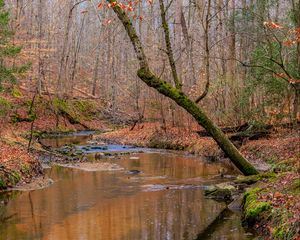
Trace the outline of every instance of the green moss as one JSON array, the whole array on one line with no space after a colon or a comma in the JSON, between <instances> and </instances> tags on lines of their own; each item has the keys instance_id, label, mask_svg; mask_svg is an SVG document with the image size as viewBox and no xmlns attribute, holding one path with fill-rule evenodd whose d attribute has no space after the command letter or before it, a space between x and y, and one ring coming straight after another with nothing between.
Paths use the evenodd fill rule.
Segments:
<instances>
[{"instance_id":1,"label":"green moss","mask_svg":"<svg viewBox=\"0 0 300 240\"><path fill-rule=\"evenodd\" d=\"M276 156L272 156L266 159L266 161L267 163L272 164L276 164L274 163L278 162L278 158ZM257 149L256 150L257 152Z\"/></svg>"},{"instance_id":2,"label":"green moss","mask_svg":"<svg viewBox=\"0 0 300 240\"><path fill-rule=\"evenodd\" d=\"M53 105L56 112L58 112L63 115L68 119L71 124L76 124L80 122L80 121L77 111L76 113L76 109L73 108L69 101L63 99L55 98L53 100Z\"/></svg>"},{"instance_id":3,"label":"green moss","mask_svg":"<svg viewBox=\"0 0 300 240\"><path fill-rule=\"evenodd\" d=\"M244 215L243 219L245 223L246 222L248 226L252 226L259 218L262 212L266 211L270 209L271 209L271 204L268 202L262 202L257 199L257 193L261 191L261 189L259 188L255 188L251 189L244 194Z\"/></svg>"},{"instance_id":4,"label":"green moss","mask_svg":"<svg viewBox=\"0 0 300 240\"><path fill-rule=\"evenodd\" d=\"M297 230L298 228L296 224L293 224L291 225L286 222L281 222L283 223L279 223L279 226L275 227L272 232L272 239L277 240L285 239L286 240L293 240L297 234Z\"/></svg>"},{"instance_id":5,"label":"green moss","mask_svg":"<svg viewBox=\"0 0 300 240\"><path fill-rule=\"evenodd\" d=\"M21 172L26 175L30 175L31 173L31 169L30 165L24 164L21 166Z\"/></svg>"},{"instance_id":6,"label":"green moss","mask_svg":"<svg viewBox=\"0 0 300 240\"><path fill-rule=\"evenodd\" d=\"M277 227L273 230L272 234L274 238L280 239L284 239L285 234L285 230L284 227L280 226L278 227Z\"/></svg>"},{"instance_id":7,"label":"green moss","mask_svg":"<svg viewBox=\"0 0 300 240\"><path fill-rule=\"evenodd\" d=\"M20 173L16 171L11 171L13 172L10 172L8 176L4 176L0 177L0 189L5 189L9 186L13 186L17 184L21 179L21 177Z\"/></svg>"},{"instance_id":8,"label":"green moss","mask_svg":"<svg viewBox=\"0 0 300 240\"><path fill-rule=\"evenodd\" d=\"M19 173L16 171L12 171L9 176L8 179L8 180L11 185L15 185L21 180L21 176L20 173Z\"/></svg>"},{"instance_id":9,"label":"green moss","mask_svg":"<svg viewBox=\"0 0 300 240\"><path fill-rule=\"evenodd\" d=\"M0 189L4 189L8 186L7 185L4 179L2 178L0 178Z\"/></svg>"},{"instance_id":10,"label":"green moss","mask_svg":"<svg viewBox=\"0 0 300 240\"><path fill-rule=\"evenodd\" d=\"M12 103L4 98L0 97L0 117L1 117L5 116L12 107Z\"/></svg>"},{"instance_id":11,"label":"green moss","mask_svg":"<svg viewBox=\"0 0 300 240\"><path fill-rule=\"evenodd\" d=\"M95 106L93 102L89 101L82 101L76 100L75 102L74 100L74 104L73 102L75 108L82 113L90 113L94 112L95 108Z\"/></svg>"},{"instance_id":12,"label":"green moss","mask_svg":"<svg viewBox=\"0 0 300 240\"><path fill-rule=\"evenodd\" d=\"M22 96L22 94L20 90L15 86L14 86L11 91L11 94L12 96L17 98Z\"/></svg>"},{"instance_id":13,"label":"green moss","mask_svg":"<svg viewBox=\"0 0 300 240\"><path fill-rule=\"evenodd\" d=\"M69 122L73 124L77 124L83 121L84 120L90 120L95 116L96 112L96 108L94 104L92 102L88 101L80 101L78 100L74 101L56 98L54 98L52 104L54 108L55 111L58 112L68 118Z\"/></svg>"},{"instance_id":14,"label":"green moss","mask_svg":"<svg viewBox=\"0 0 300 240\"><path fill-rule=\"evenodd\" d=\"M291 193L296 194L300 194L300 179L295 179L290 190L291 190Z\"/></svg>"},{"instance_id":15,"label":"green moss","mask_svg":"<svg viewBox=\"0 0 300 240\"><path fill-rule=\"evenodd\" d=\"M247 185L253 184L264 179L267 179L276 178L276 174L272 172L267 172L265 173L261 173L256 175L246 176L239 176L235 181L235 183L242 184L240 183L249 184Z\"/></svg>"}]
</instances>

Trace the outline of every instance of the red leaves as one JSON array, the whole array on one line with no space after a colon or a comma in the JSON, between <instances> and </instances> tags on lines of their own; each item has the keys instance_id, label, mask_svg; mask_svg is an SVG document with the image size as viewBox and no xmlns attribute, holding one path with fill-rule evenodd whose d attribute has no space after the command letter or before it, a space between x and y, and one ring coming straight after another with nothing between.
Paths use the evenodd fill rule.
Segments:
<instances>
[{"instance_id":1,"label":"red leaves","mask_svg":"<svg viewBox=\"0 0 300 240\"><path fill-rule=\"evenodd\" d=\"M290 47L299 43L300 43L300 28L290 29L279 24L271 21L267 21L263 23L265 27L271 30L277 30L281 29L286 31L283 32L286 32L286 39L285 39L281 41L284 46L289 47ZM277 41L277 38L273 38L274 41Z\"/></svg>"},{"instance_id":2,"label":"red leaves","mask_svg":"<svg viewBox=\"0 0 300 240\"><path fill-rule=\"evenodd\" d=\"M289 83L292 84L299 84L300 83L300 79L289 79Z\"/></svg>"},{"instance_id":3,"label":"red leaves","mask_svg":"<svg viewBox=\"0 0 300 240\"><path fill-rule=\"evenodd\" d=\"M132 12L133 13L134 13L136 9L135 7L142 1L138 0L134 0L136 1L128 1L125 3L120 2L116 1L109 3L101 2L97 5L97 9L100 10L105 7L109 9L111 8L118 7L129 14ZM137 20L142 21L144 20L144 17L140 15L134 14L132 17L133 20ZM108 25L113 21L110 19L108 19L103 22L103 25ZM148 0L148 1L151 5L153 2L153 0Z\"/></svg>"},{"instance_id":4,"label":"red leaves","mask_svg":"<svg viewBox=\"0 0 300 240\"><path fill-rule=\"evenodd\" d=\"M290 84L296 84L300 83L300 79L287 78L289 77L284 73L275 73L273 76L275 77L287 79Z\"/></svg>"},{"instance_id":5,"label":"red leaves","mask_svg":"<svg viewBox=\"0 0 300 240\"><path fill-rule=\"evenodd\" d=\"M123 10L126 10L127 7L125 7L127 6L122 3L118 3L119 7Z\"/></svg>"},{"instance_id":6,"label":"red leaves","mask_svg":"<svg viewBox=\"0 0 300 240\"><path fill-rule=\"evenodd\" d=\"M103 25L107 25L106 26L112 23L112 19L106 19L103 23Z\"/></svg>"},{"instance_id":7,"label":"red leaves","mask_svg":"<svg viewBox=\"0 0 300 240\"><path fill-rule=\"evenodd\" d=\"M295 28L297 29L293 29L289 30L287 34L288 34L289 39L284 41L283 44L284 45L289 47L294 45L300 43L300 28Z\"/></svg>"},{"instance_id":8,"label":"red leaves","mask_svg":"<svg viewBox=\"0 0 300 240\"><path fill-rule=\"evenodd\" d=\"M289 40L285 41L284 40L283 45L290 47L288 46L291 46L297 44L297 41Z\"/></svg>"},{"instance_id":9,"label":"red leaves","mask_svg":"<svg viewBox=\"0 0 300 240\"><path fill-rule=\"evenodd\" d=\"M284 27L279 24L275 23L271 21L267 22L265 22L263 23L265 27L272 29L284 29L282 28Z\"/></svg>"},{"instance_id":10,"label":"red leaves","mask_svg":"<svg viewBox=\"0 0 300 240\"><path fill-rule=\"evenodd\" d=\"M97 6L98 10L100 10L105 7L109 9L112 8L116 7L116 6L121 8L123 10L129 13L135 11L135 6L136 6L142 1L138 0L136 0L134 1L121 2L115 1L110 3L100 2ZM143 17L137 17L137 16L133 19L138 19L142 21L143 19ZM149 4L152 4L153 2L153 0L148 0Z\"/></svg>"},{"instance_id":11,"label":"red leaves","mask_svg":"<svg viewBox=\"0 0 300 240\"><path fill-rule=\"evenodd\" d=\"M273 75L275 76L273 77L286 78L286 74L284 73L277 73Z\"/></svg>"},{"instance_id":12,"label":"red leaves","mask_svg":"<svg viewBox=\"0 0 300 240\"><path fill-rule=\"evenodd\" d=\"M127 11L131 12L135 10L134 9L132 6L128 6L127 9Z\"/></svg>"},{"instance_id":13,"label":"red leaves","mask_svg":"<svg viewBox=\"0 0 300 240\"><path fill-rule=\"evenodd\" d=\"M104 4L102 3L104 2L100 2L97 7L99 10L102 9Z\"/></svg>"}]
</instances>

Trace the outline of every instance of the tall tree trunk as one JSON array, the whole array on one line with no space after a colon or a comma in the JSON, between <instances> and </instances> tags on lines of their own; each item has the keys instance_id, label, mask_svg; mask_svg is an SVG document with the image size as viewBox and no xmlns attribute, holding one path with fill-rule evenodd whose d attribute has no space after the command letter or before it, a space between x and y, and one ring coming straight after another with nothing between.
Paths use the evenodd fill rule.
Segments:
<instances>
[{"instance_id":1,"label":"tall tree trunk","mask_svg":"<svg viewBox=\"0 0 300 240\"><path fill-rule=\"evenodd\" d=\"M204 31L205 47L205 76L206 80L205 89L201 95L197 98L195 102L198 103L203 99L205 98L208 93L210 85L210 50L209 41L210 27L210 23L211 13L210 15L211 7L211 0L208 0L206 16L205 17Z\"/></svg>"},{"instance_id":2,"label":"tall tree trunk","mask_svg":"<svg viewBox=\"0 0 300 240\"><path fill-rule=\"evenodd\" d=\"M300 113L300 83L297 83L294 87L295 91L295 95L293 105L293 121L294 121L296 125L298 120L298 116ZM300 28L300 0L292 0L292 10L294 17L295 20L294 23L296 27L296 28ZM298 73L296 77L300 78L300 42L298 42L297 45L297 57L296 62L297 60L297 65Z\"/></svg>"},{"instance_id":3,"label":"tall tree trunk","mask_svg":"<svg viewBox=\"0 0 300 240\"><path fill-rule=\"evenodd\" d=\"M257 174L258 172L242 155L226 136L212 121L197 105L197 104L187 97L180 89L172 87L171 85L161 79L151 72L145 53L139 38L128 16L118 5L114 5L113 9L122 23L130 39L136 53L137 59L139 60L140 68L137 73L141 80L149 86L155 89L160 93L173 100L180 106L190 113L199 124L205 128L231 160L235 165L243 174L248 175ZM114 0L110 0L110 3L114 2Z\"/></svg>"},{"instance_id":4,"label":"tall tree trunk","mask_svg":"<svg viewBox=\"0 0 300 240\"><path fill-rule=\"evenodd\" d=\"M92 95L95 96L96 96L97 85L98 73L99 69L100 55L100 49L101 51L100 43L97 47L96 57L94 69L93 76L93 82Z\"/></svg>"},{"instance_id":5,"label":"tall tree trunk","mask_svg":"<svg viewBox=\"0 0 300 240\"><path fill-rule=\"evenodd\" d=\"M164 31L166 47L170 66L171 66L172 75L173 77L174 83L177 89L181 89L182 85L178 75L173 52L171 44L169 27L168 24L166 16L166 10L164 6L164 0L159 0L160 5L160 9L162 22L162 26Z\"/></svg>"},{"instance_id":6,"label":"tall tree trunk","mask_svg":"<svg viewBox=\"0 0 300 240\"><path fill-rule=\"evenodd\" d=\"M70 89L70 95L73 96L74 81L76 73L76 71L78 60L78 56L80 51L81 45L81 41L83 33L84 26L85 20L85 15L83 15L83 16L80 28L79 33L77 40L76 46L74 52L74 58L72 67L72 71L71 73L69 91Z\"/></svg>"}]
</instances>

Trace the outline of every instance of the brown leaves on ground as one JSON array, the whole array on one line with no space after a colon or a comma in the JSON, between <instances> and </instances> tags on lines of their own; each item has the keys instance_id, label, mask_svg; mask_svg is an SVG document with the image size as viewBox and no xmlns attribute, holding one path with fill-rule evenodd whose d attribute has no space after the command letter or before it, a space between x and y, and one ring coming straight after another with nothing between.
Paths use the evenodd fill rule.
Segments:
<instances>
[{"instance_id":1,"label":"brown leaves on ground","mask_svg":"<svg viewBox=\"0 0 300 240\"><path fill-rule=\"evenodd\" d=\"M273 137L266 139L255 140L247 142L241 149L242 152L245 153L246 157L252 160L258 160L256 159L265 160L272 160L277 162L291 158L296 156L300 157L300 136L292 137Z\"/></svg>"},{"instance_id":2,"label":"brown leaves on ground","mask_svg":"<svg viewBox=\"0 0 300 240\"><path fill-rule=\"evenodd\" d=\"M262 191L258 193L258 200L264 202L269 202L272 207L272 211L265 216L265 218L260 218L260 220L256 223L255 227L261 234L265 235L265 239L298 239L300 235L300 186L298 181L300 180L300 175L292 171L283 174L274 180L269 182L265 184L260 185Z\"/></svg>"},{"instance_id":3,"label":"brown leaves on ground","mask_svg":"<svg viewBox=\"0 0 300 240\"><path fill-rule=\"evenodd\" d=\"M216 155L220 153L217 146L213 139L209 137L200 137L196 132L199 128L198 126L190 127L189 129L181 127L176 127L168 126L166 129L162 127L160 123L145 123L141 124L138 124L132 131L130 127L111 132L105 134L101 134L101 139L119 143L146 147L150 147L154 145L158 147L164 148L165 145L168 149L185 150L191 153L206 155Z\"/></svg>"},{"instance_id":4,"label":"brown leaves on ground","mask_svg":"<svg viewBox=\"0 0 300 240\"><path fill-rule=\"evenodd\" d=\"M6 168L9 169L17 169L22 165L27 164L31 164L37 161L36 160L36 159L28 153L27 152L23 147L19 146L14 146L0 142L0 164Z\"/></svg>"},{"instance_id":5,"label":"brown leaves on ground","mask_svg":"<svg viewBox=\"0 0 300 240\"><path fill-rule=\"evenodd\" d=\"M26 149L20 145L21 146L8 144L0 141L0 191L9 187L12 187L19 183L26 183L30 182L32 178L41 175L42 171L41 165L37 159L31 154L27 153Z\"/></svg>"}]
</instances>

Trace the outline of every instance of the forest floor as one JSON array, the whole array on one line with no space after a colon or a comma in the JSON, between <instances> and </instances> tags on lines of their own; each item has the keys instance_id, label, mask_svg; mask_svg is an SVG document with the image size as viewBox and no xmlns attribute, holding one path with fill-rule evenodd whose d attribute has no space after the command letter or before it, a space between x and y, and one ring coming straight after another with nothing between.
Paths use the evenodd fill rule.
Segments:
<instances>
[{"instance_id":1,"label":"forest floor","mask_svg":"<svg viewBox=\"0 0 300 240\"><path fill-rule=\"evenodd\" d=\"M244 220L250 227L254 227L266 239L300 239L300 199L300 144L299 131L284 129L274 129L270 136L256 140L245 140L240 147L241 152L261 171L267 171L272 174L260 175L254 179L245 179L246 183L251 184L244 198ZM38 151L43 149L36 141L32 142L31 151L27 151L29 135L33 123L34 137L44 132L61 132L91 129L102 129L112 128L111 124L100 115L96 114L99 110L92 101L76 100L70 102L61 100L46 98L37 98L31 111L31 98L24 96L13 97L1 93L0 98L0 190L30 182L34 178L38 184L49 184L48 180L44 183L41 179L43 172L41 164L38 160ZM158 123L144 123L137 125L132 131L129 126L94 137L108 142L131 145L166 149L181 150L191 154L197 154L214 161L225 158L223 154L211 137L200 137L197 132L198 128L190 129L167 126L167 130L162 129ZM37 187L29 185L28 189Z\"/></svg>"}]
</instances>

